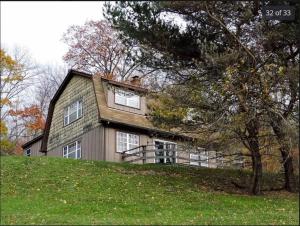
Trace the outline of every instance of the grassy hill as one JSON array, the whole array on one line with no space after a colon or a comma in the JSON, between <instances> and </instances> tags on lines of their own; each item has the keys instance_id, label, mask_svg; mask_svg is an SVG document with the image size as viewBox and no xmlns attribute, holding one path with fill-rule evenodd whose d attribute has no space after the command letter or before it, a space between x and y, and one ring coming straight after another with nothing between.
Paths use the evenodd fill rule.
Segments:
<instances>
[{"instance_id":1,"label":"grassy hill","mask_svg":"<svg viewBox=\"0 0 300 226\"><path fill-rule=\"evenodd\" d=\"M59 158L15 157L1 157L1 224L274 224L299 224L299 205L298 194L291 194L283 192L266 192L261 196L255 197L247 195L245 191L235 188L231 181L244 184L250 173L230 170L210 169L199 169L175 166L143 165L134 165L92 161L83 161ZM276 175L266 175L264 182L264 188L268 188L272 181L277 181L279 187L281 183Z\"/></svg>"}]
</instances>

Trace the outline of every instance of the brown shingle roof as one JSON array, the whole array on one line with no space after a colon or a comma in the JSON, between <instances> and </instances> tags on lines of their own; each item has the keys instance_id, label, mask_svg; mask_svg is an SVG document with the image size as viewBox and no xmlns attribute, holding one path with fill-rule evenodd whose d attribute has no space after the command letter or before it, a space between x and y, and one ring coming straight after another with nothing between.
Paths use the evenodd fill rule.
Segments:
<instances>
[{"instance_id":1,"label":"brown shingle roof","mask_svg":"<svg viewBox=\"0 0 300 226\"><path fill-rule=\"evenodd\" d=\"M120 86L142 92L147 92L147 89L140 87L130 85L105 79L98 76L93 76L93 82L100 116L100 120L108 122L112 124L117 124L144 130L148 130L154 133L159 134L166 136L170 136L189 140L194 138L184 135L185 134L180 134L159 128L155 127L149 119L144 115L139 114L135 114L113 108L108 107L106 95L103 81L107 81L111 84L115 85Z\"/></svg>"},{"instance_id":2,"label":"brown shingle roof","mask_svg":"<svg viewBox=\"0 0 300 226\"><path fill-rule=\"evenodd\" d=\"M103 122L107 122L115 125L117 124L124 125L128 127L134 127L138 129L147 130L160 134L169 136L178 137L185 139L192 139L191 137L163 130L156 127L152 124L150 120L145 117L147 116L132 113L111 108L108 107L106 100L105 92L103 86L103 81L106 81L111 84L144 93L147 93L147 89L129 84L106 79L102 77L81 72L71 69L64 80L56 93L50 103L42 143L41 148L41 152L47 152L47 145L50 128L53 114L54 108L56 102L71 79L74 75L81 76L92 79L100 116L99 115L99 120Z\"/></svg>"},{"instance_id":3,"label":"brown shingle roof","mask_svg":"<svg viewBox=\"0 0 300 226\"><path fill-rule=\"evenodd\" d=\"M110 121L117 122L134 126L137 126L151 129L155 129L155 128L149 120L144 115L136 114L108 107L107 103L104 89L103 84L103 82L101 82L101 78L94 76L93 78L93 82L96 96L100 115L100 119ZM126 86L124 87L127 87L127 83ZM120 85L120 83L117 84Z\"/></svg>"}]
</instances>

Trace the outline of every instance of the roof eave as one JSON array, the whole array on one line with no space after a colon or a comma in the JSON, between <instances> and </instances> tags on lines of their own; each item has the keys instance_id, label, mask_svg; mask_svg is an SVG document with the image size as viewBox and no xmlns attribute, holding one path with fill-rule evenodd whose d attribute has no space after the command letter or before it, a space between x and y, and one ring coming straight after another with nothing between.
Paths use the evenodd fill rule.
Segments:
<instances>
[{"instance_id":1,"label":"roof eave","mask_svg":"<svg viewBox=\"0 0 300 226\"><path fill-rule=\"evenodd\" d=\"M195 139L192 137L187 136L180 134L166 131L153 128L139 126L127 123L124 123L108 119L101 118L100 121L102 123L105 125L110 126L123 126L129 128L134 128L142 131L146 131L150 134L154 134L153 133L162 135L164 136L177 138L188 141L192 141Z\"/></svg>"},{"instance_id":2,"label":"roof eave","mask_svg":"<svg viewBox=\"0 0 300 226\"><path fill-rule=\"evenodd\" d=\"M36 142L43 138L43 134L40 135L27 142L21 146L23 149L24 149Z\"/></svg>"}]
</instances>

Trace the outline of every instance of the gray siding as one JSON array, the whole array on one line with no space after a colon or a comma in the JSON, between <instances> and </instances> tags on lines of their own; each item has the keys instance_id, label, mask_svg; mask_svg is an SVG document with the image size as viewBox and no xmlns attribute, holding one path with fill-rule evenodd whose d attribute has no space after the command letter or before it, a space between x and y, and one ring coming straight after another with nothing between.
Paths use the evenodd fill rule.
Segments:
<instances>
[{"instance_id":1,"label":"gray siding","mask_svg":"<svg viewBox=\"0 0 300 226\"><path fill-rule=\"evenodd\" d=\"M28 149L32 150L31 151L31 156L43 156L44 154L40 152L39 152L41 148L42 139L38 140L38 141L34 143L30 146L25 149L24 150L24 151Z\"/></svg>"},{"instance_id":2,"label":"gray siding","mask_svg":"<svg viewBox=\"0 0 300 226\"><path fill-rule=\"evenodd\" d=\"M122 162L121 154L117 152L116 147L116 132L119 131L137 134L138 135L140 136L140 145L147 145L149 141L150 143L151 138L150 138L146 135L137 133L133 130L134 131L127 131L110 128L106 127L105 130L105 160L107 161L118 162Z\"/></svg>"},{"instance_id":3,"label":"gray siding","mask_svg":"<svg viewBox=\"0 0 300 226\"><path fill-rule=\"evenodd\" d=\"M81 140L81 153L82 159L89 160L104 160L104 151L103 147L104 143L102 142L103 140L103 131L104 131L102 126L99 126L87 132L69 140L57 147L53 150L52 151L48 151L47 155L50 156L62 157L63 155L63 147L69 144L78 140Z\"/></svg>"},{"instance_id":4,"label":"gray siding","mask_svg":"<svg viewBox=\"0 0 300 226\"><path fill-rule=\"evenodd\" d=\"M82 157L83 159L92 160L104 160L104 153L102 145L103 145L103 131L104 131L102 126L100 126L84 134L82 138Z\"/></svg>"},{"instance_id":5,"label":"gray siding","mask_svg":"<svg viewBox=\"0 0 300 226\"><path fill-rule=\"evenodd\" d=\"M131 133L136 134L140 136L140 145L154 145L154 140L161 140L175 143L178 145L182 145L182 142L174 141L174 140L157 137L149 137L148 135L136 133L134 130L128 131L105 127L104 129L105 131L105 147L103 147L103 150L105 150L105 160L107 161L118 162L122 162L121 154L116 151L116 135L117 131L119 131ZM185 158L189 159L189 152L178 152L177 151L176 156ZM189 160L177 159L176 162L179 163L187 163L188 161ZM145 154L148 156L146 157L153 157L155 156L154 152L149 152ZM150 159L147 159L146 163L152 163L156 162L154 158ZM147 147L147 149L152 149L155 147L153 146L151 147ZM209 162L209 167L211 167L211 162ZM142 163L142 161L140 161L136 163ZM130 158L126 159L130 161Z\"/></svg>"},{"instance_id":6,"label":"gray siding","mask_svg":"<svg viewBox=\"0 0 300 226\"><path fill-rule=\"evenodd\" d=\"M67 143L89 131L89 130L99 126L98 119L98 112L96 98L94 93L93 84L90 79L78 76L74 76L64 90L55 104L52 121L50 127L47 151L55 151L63 145ZM67 125L64 125L64 114L65 108L78 99L82 99L83 106L82 113L82 117Z\"/></svg>"}]
</instances>

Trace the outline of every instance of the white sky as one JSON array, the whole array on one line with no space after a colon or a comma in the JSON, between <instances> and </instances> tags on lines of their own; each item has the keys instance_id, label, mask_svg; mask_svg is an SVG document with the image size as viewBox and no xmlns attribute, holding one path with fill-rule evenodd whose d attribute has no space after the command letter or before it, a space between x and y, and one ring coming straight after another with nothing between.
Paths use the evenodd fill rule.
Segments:
<instances>
[{"instance_id":1,"label":"white sky","mask_svg":"<svg viewBox=\"0 0 300 226\"><path fill-rule=\"evenodd\" d=\"M67 50L67 46L61 40L63 34L70 25L82 25L88 20L99 20L103 19L102 13L102 9L104 2L89 1L59 2L30 2L32 1L24 2L19 1L11 2L1 2L1 47L7 49L11 49L16 46L24 48L28 50L32 57L37 63L46 64L63 64L62 57Z\"/></svg>"}]
</instances>

